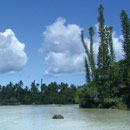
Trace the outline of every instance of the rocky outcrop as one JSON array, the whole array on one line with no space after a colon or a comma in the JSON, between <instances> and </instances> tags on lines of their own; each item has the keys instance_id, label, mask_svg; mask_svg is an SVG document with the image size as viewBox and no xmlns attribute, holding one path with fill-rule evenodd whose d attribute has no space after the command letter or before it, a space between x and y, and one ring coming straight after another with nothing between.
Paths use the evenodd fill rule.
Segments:
<instances>
[{"instance_id":1,"label":"rocky outcrop","mask_svg":"<svg viewBox=\"0 0 130 130\"><path fill-rule=\"evenodd\" d=\"M56 119L63 119L65 118L61 115L55 115L51 118Z\"/></svg>"}]
</instances>

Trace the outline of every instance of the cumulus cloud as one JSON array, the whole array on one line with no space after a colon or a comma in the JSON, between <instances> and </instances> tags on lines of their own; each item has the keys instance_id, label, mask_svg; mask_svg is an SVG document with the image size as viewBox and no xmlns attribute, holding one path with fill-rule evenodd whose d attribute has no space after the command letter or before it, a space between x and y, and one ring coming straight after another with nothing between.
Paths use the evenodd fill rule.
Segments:
<instances>
[{"instance_id":1,"label":"cumulus cloud","mask_svg":"<svg viewBox=\"0 0 130 130\"><path fill-rule=\"evenodd\" d=\"M45 61L46 67L45 74L53 74L72 73L83 73L84 71L84 63L83 59L84 53L84 49L81 43L80 37L80 33L81 29L78 25L74 24L71 24L65 25L66 20L62 18L58 18L52 25L48 26L43 34L44 36L44 44L42 49L40 49L41 52L45 54Z\"/></svg>"},{"instance_id":2,"label":"cumulus cloud","mask_svg":"<svg viewBox=\"0 0 130 130\"><path fill-rule=\"evenodd\" d=\"M85 52L83 46L81 42L81 38L80 37L82 28L79 26L75 24L66 24L66 20L62 18L58 18L53 24L49 25L43 33L44 39L44 43L42 48L40 48L40 52L44 54L45 59L44 60L46 67L45 74L48 75L57 75L65 73L78 74L83 74L84 72L84 60ZM113 35L114 46L116 54L118 60L122 58L122 53L121 38L119 37L115 37L115 32ZM97 33L94 39L94 45L95 57L97 57L99 42L98 33ZM90 41L88 37L86 37L85 40L87 45L89 46Z\"/></svg>"},{"instance_id":3,"label":"cumulus cloud","mask_svg":"<svg viewBox=\"0 0 130 130\"><path fill-rule=\"evenodd\" d=\"M18 71L23 68L24 64L25 65L27 61L27 56L25 52L24 53L25 44L20 42L16 37L14 33L11 29L7 29L7 30L4 31L6 32L0 32L0 73L12 73Z\"/></svg>"}]
</instances>

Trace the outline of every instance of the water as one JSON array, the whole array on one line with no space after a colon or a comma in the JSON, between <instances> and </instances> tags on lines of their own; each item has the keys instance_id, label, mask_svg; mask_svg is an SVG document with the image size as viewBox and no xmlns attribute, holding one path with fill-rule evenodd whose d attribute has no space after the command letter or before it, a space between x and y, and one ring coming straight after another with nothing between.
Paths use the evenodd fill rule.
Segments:
<instances>
[{"instance_id":1,"label":"water","mask_svg":"<svg viewBox=\"0 0 130 130\"><path fill-rule=\"evenodd\" d=\"M0 106L0 130L130 130L130 111L117 110L101 109L81 109L76 105L67 105L59 107L58 105L42 105L36 106L30 105L26 106L22 105L23 106ZM52 119L53 114L62 114L64 117L64 119L58 120Z\"/></svg>"}]
</instances>

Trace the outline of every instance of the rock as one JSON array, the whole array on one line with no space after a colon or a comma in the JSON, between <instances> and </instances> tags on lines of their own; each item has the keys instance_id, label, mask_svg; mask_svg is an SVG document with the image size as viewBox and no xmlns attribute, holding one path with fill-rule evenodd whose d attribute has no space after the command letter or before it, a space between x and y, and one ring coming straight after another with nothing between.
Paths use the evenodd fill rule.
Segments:
<instances>
[{"instance_id":1,"label":"rock","mask_svg":"<svg viewBox=\"0 0 130 130\"><path fill-rule=\"evenodd\" d=\"M55 115L51 118L56 119L63 119L65 118L61 115Z\"/></svg>"}]
</instances>

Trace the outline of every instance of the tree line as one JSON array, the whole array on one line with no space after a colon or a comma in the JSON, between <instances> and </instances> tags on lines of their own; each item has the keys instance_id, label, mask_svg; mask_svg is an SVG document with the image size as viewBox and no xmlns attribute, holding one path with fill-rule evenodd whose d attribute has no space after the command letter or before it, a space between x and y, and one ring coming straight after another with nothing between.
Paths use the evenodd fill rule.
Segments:
<instances>
[{"instance_id":1,"label":"tree line","mask_svg":"<svg viewBox=\"0 0 130 130\"><path fill-rule=\"evenodd\" d=\"M100 44L98 49L97 62L96 62L93 48L94 36L94 31L93 27L89 27L90 43L90 48L87 47L89 46L85 43L84 36L84 31L81 31L81 40L85 50L86 54L85 60L86 80L87 84L80 88L77 93L76 99L79 103L81 107L96 108L130 108L130 20L127 13L123 10L122 9L120 17L121 21L122 29L123 41L122 45L124 53L124 59L117 61L116 60L113 44L113 39L112 35L113 33L113 29L111 26L107 26L105 23L104 12L104 8L101 4L98 10L99 15L98 20L98 33L100 41Z\"/></svg>"},{"instance_id":2,"label":"tree line","mask_svg":"<svg viewBox=\"0 0 130 130\"><path fill-rule=\"evenodd\" d=\"M34 81L31 83L30 87L26 86L24 86L22 81L17 82L19 83L14 84L10 82L10 83L5 86L1 86L0 84L0 105L5 105L12 104L12 105L17 103L18 104L74 104L75 102L75 96L77 89L77 88L75 85L71 84L70 86L66 83L57 84L56 82L51 82L51 83L47 85L44 83L39 84Z\"/></svg>"}]
</instances>

